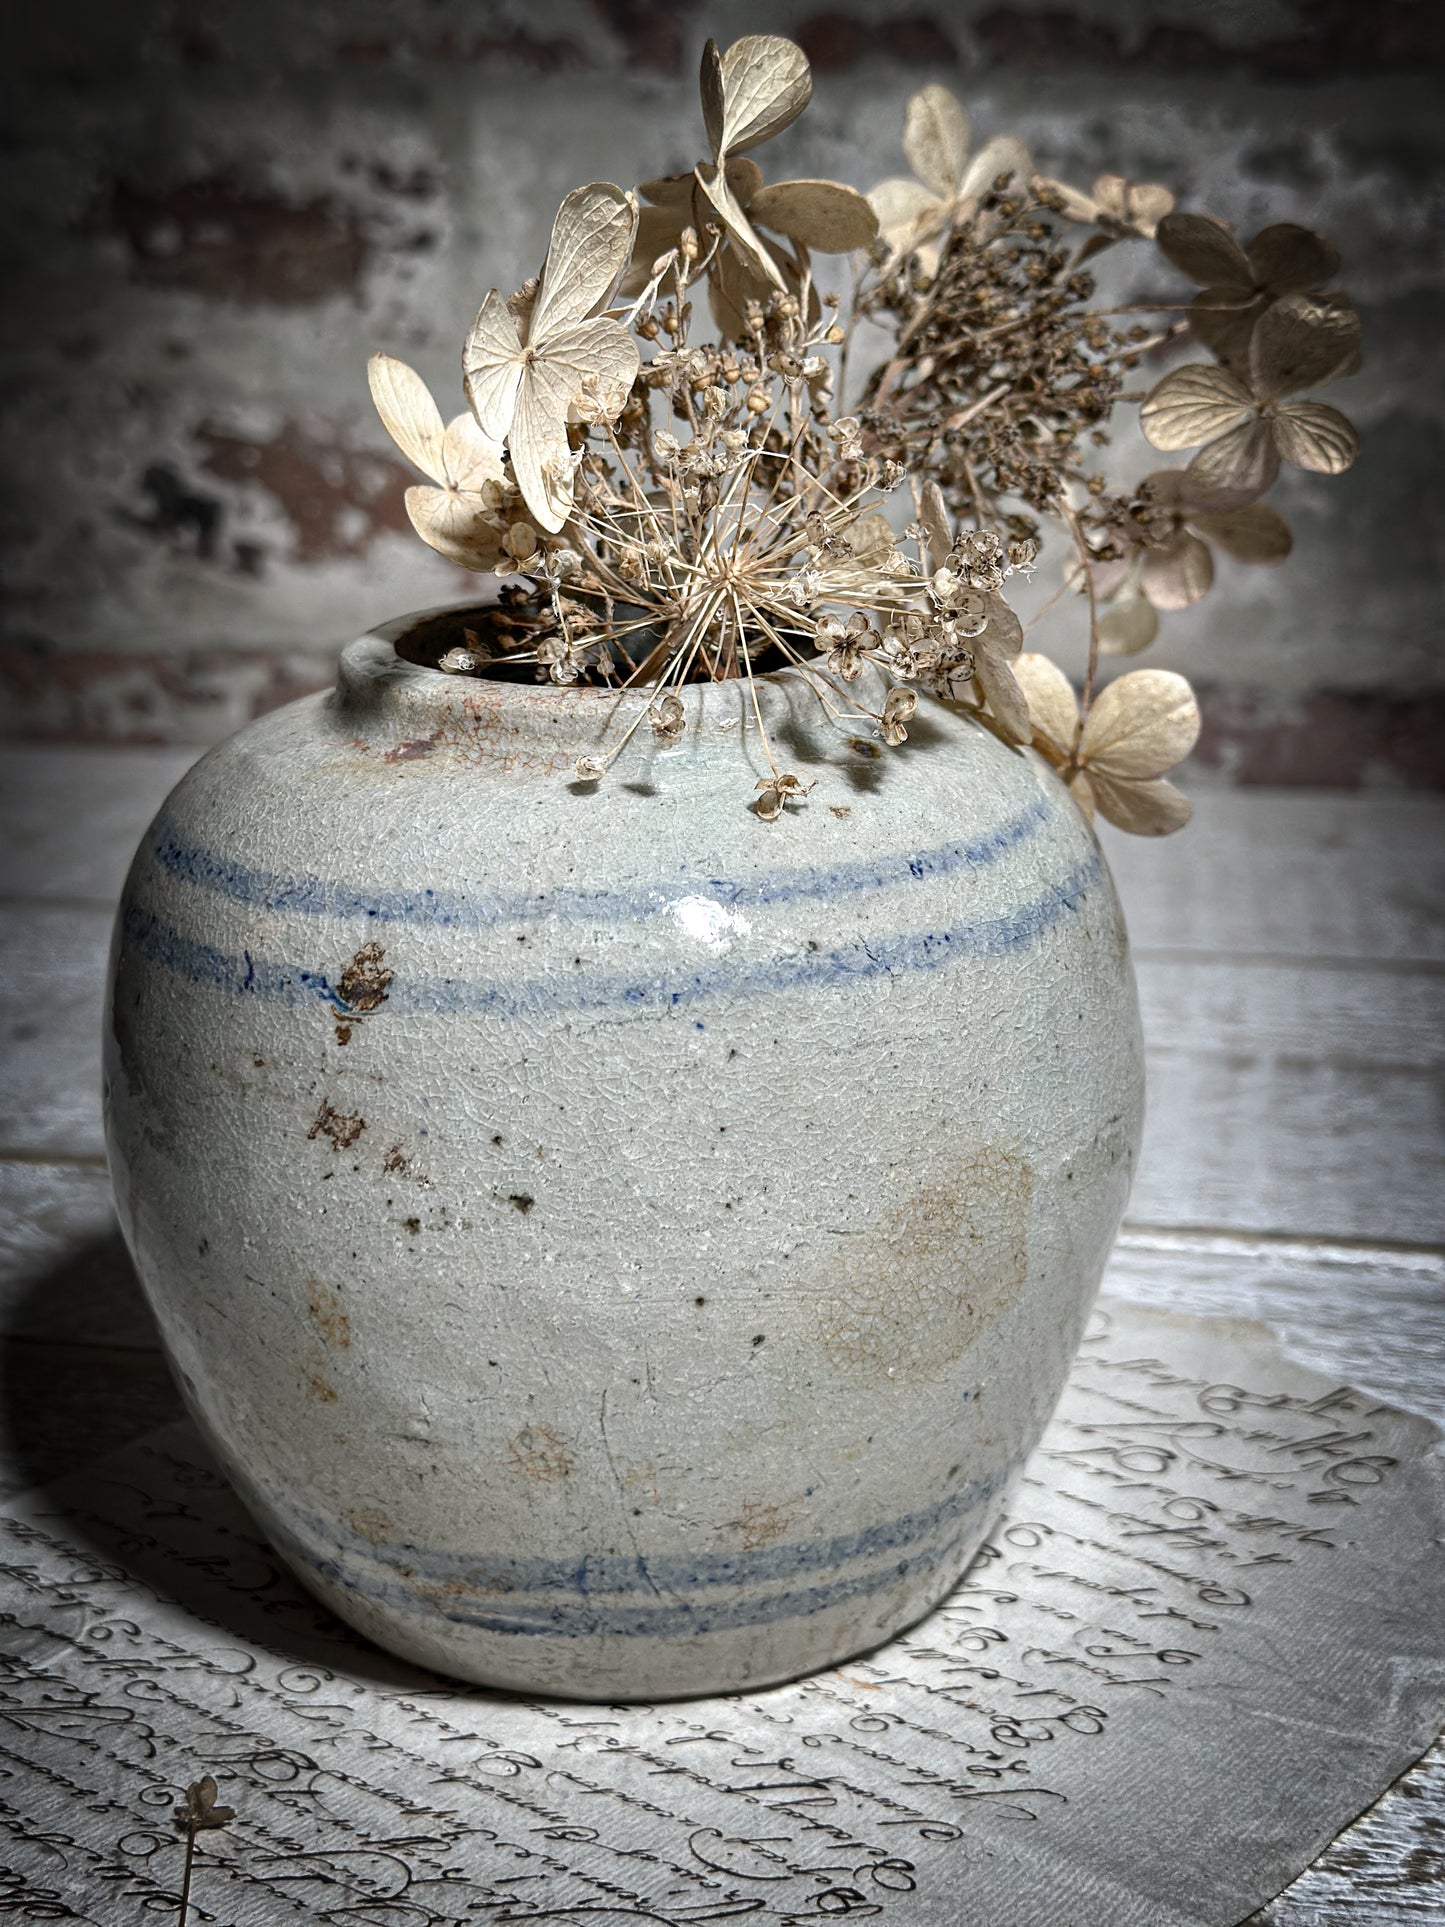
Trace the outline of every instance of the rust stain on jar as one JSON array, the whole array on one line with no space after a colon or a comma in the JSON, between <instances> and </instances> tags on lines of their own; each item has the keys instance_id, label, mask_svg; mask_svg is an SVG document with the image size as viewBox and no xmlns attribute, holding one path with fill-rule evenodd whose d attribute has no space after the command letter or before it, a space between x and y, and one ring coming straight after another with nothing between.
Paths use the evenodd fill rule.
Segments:
<instances>
[{"instance_id":1,"label":"rust stain on jar","mask_svg":"<svg viewBox=\"0 0 1445 1927\"><path fill-rule=\"evenodd\" d=\"M376 1011L386 1000L388 988L396 973L383 965L385 950L378 942L370 941L359 948L345 968L336 985L337 993L353 1013L367 1014Z\"/></svg>"},{"instance_id":2,"label":"rust stain on jar","mask_svg":"<svg viewBox=\"0 0 1445 1927\"><path fill-rule=\"evenodd\" d=\"M343 1523L359 1536L374 1544L385 1542L396 1535L396 1521L387 1511L380 1507L363 1505L347 1509L341 1515Z\"/></svg>"},{"instance_id":3,"label":"rust stain on jar","mask_svg":"<svg viewBox=\"0 0 1445 1927\"><path fill-rule=\"evenodd\" d=\"M785 1505L758 1500L745 1499L741 1503L738 1517L727 1523L738 1533L741 1546L744 1550L752 1550L772 1543L784 1535L790 1523L789 1510Z\"/></svg>"},{"instance_id":4,"label":"rust stain on jar","mask_svg":"<svg viewBox=\"0 0 1445 1927\"><path fill-rule=\"evenodd\" d=\"M552 1428L544 1424L525 1426L507 1441L508 1459L512 1469L528 1479L544 1483L551 1483L566 1478L575 1469L576 1459L563 1437Z\"/></svg>"},{"instance_id":5,"label":"rust stain on jar","mask_svg":"<svg viewBox=\"0 0 1445 1927\"><path fill-rule=\"evenodd\" d=\"M302 1389L307 1399L315 1403L332 1404L337 1402L339 1395L326 1373L324 1359L303 1360L300 1367L300 1377Z\"/></svg>"},{"instance_id":6,"label":"rust stain on jar","mask_svg":"<svg viewBox=\"0 0 1445 1927\"><path fill-rule=\"evenodd\" d=\"M335 1289L309 1274L305 1280L310 1312L313 1322L323 1338L331 1348L344 1350L349 1349L351 1344L350 1320Z\"/></svg>"},{"instance_id":7,"label":"rust stain on jar","mask_svg":"<svg viewBox=\"0 0 1445 1927\"><path fill-rule=\"evenodd\" d=\"M819 1337L830 1364L863 1378L920 1382L932 1379L952 1363L1019 1297L1027 1275L1027 1227L1033 1175L1026 1160L997 1146L985 1146L959 1162L949 1180L925 1190L898 1207L877 1232L842 1239L821 1297Z\"/></svg>"},{"instance_id":8,"label":"rust stain on jar","mask_svg":"<svg viewBox=\"0 0 1445 1927\"><path fill-rule=\"evenodd\" d=\"M365 1120L358 1114L342 1114L336 1111L328 1099L323 1101L316 1119L306 1134L309 1141L324 1135L330 1140L336 1151L347 1149L354 1145L365 1128Z\"/></svg>"},{"instance_id":9,"label":"rust stain on jar","mask_svg":"<svg viewBox=\"0 0 1445 1927\"><path fill-rule=\"evenodd\" d=\"M382 761L388 764L397 764L430 756L444 742L444 731L439 727L427 736L400 742L383 754Z\"/></svg>"}]
</instances>

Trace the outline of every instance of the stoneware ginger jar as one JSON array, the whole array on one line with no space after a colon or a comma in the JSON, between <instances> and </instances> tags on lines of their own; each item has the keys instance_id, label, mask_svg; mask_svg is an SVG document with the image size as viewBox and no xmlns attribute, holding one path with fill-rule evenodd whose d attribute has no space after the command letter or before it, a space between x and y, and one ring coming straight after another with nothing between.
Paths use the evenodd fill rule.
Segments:
<instances>
[{"instance_id":1,"label":"stoneware ginger jar","mask_svg":"<svg viewBox=\"0 0 1445 1927\"><path fill-rule=\"evenodd\" d=\"M614 741L644 698L447 676L406 658L460 639L460 617L443 612L368 635L344 651L337 689L273 712L206 756L176 788L138 850L118 917L106 1041L107 1127L120 1217L189 1406L257 1520L313 1593L382 1647L455 1676L530 1692L615 1700L736 1690L831 1665L916 1621L954 1585L1056 1403L1121 1216L1140 1132L1142 1051L1120 907L1092 831L1042 764L925 699L899 751L840 736L792 671L761 684L762 714L783 766L818 785L772 825L748 807L765 762L743 684L690 687L683 741L659 750L645 725L599 789L568 780L577 754Z\"/></svg>"}]
</instances>

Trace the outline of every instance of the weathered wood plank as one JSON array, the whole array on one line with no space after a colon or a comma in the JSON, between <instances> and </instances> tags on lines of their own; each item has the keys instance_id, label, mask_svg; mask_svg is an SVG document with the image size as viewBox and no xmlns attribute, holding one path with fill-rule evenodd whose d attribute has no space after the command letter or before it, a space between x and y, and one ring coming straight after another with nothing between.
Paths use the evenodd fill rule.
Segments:
<instances>
[{"instance_id":1,"label":"weathered wood plank","mask_svg":"<svg viewBox=\"0 0 1445 1927\"><path fill-rule=\"evenodd\" d=\"M1188 950L1214 954L1442 961L1445 949L1445 799L1433 796L1302 791L1210 791L1195 792L1195 819L1180 836L1159 841L1130 837L1103 825L1102 839L1119 887L1136 952Z\"/></svg>"},{"instance_id":2,"label":"weathered wood plank","mask_svg":"<svg viewBox=\"0 0 1445 1927\"><path fill-rule=\"evenodd\" d=\"M1168 1053L1223 1060L1243 1070L1262 1060L1276 1066L1305 1062L1329 1064L1344 1069L1404 1069L1430 1075L1445 1067L1445 973L1427 965L1392 967L1302 963L1256 958L1197 958L1146 954L1136 967L1146 1036L1156 1057Z\"/></svg>"},{"instance_id":3,"label":"weathered wood plank","mask_svg":"<svg viewBox=\"0 0 1445 1927\"><path fill-rule=\"evenodd\" d=\"M30 902L12 906L6 914L5 965L0 977L0 1156L95 1157L104 1153L100 1119L100 1023L111 912L82 905Z\"/></svg>"},{"instance_id":4,"label":"weathered wood plank","mask_svg":"<svg viewBox=\"0 0 1445 1927\"><path fill-rule=\"evenodd\" d=\"M1251 1918L1245 1927L1413 1927L1437 1926L1445 1914L1445 1743L1440 1742L1353 1825L1337 1837L1317 1862L1269 1906Z\"/></svg>"},{"instance_id":5,"label":"weathered wood plank","mask_svg":"<svg viewBox=\"0 0 1445 1927\"><path fill-rule=\"evenodd\" d=\"M1366 1241L1434 1244L1442 1241L1440 1193L1442 1094L1439 1081L1406 1069L1271 1059L1266 1055L1202 1056L1172 1048L1148 1053L1148 1116L1141 1164L1129 1207L1130 1221L1153 1226L1221 1228Z\"/></svg>"},{"instance_id":6,"label":"weathered wood plank","mask_svg":"<svg viewBox=\"0 0 1445 1927\"><path fill-rule=\"evenodd\" d=\"M133 850L160 803L200 752L194 747L145 750L57 747L7 744L0 760L0 822L5 826L0 845L0 896L35 896L111 903L118 897Z\"/></svg>"},{"instance_id":7,"label":"weathered wood plank","mask_svg":"<svg viewBox=\"0 0 1445 1927\"><path fill-rule=\"evenodd\" d=\"M1390 968L1144 956L1137 965L1147 1051L1148 1115L1143 1156L1130 1208L1131 1218L1150 1224L1213 1226L1387 1242L1445 1243L1440 1177L1445 1142L1445 994L1433 968Z\"/></svg>"}]
</instances>

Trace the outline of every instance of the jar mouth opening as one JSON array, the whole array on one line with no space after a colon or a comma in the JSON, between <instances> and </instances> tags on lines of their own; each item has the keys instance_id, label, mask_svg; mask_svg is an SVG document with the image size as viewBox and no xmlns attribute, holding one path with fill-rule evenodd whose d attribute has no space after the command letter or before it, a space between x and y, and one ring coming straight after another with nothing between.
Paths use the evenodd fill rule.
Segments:
<instances>
[{"instance_id":1,"label":"jar mouth opening","mask_svg":"<svg viewBox=\"0 0 1445 1927\"><path fill-rule=\"evenodd\" d=\"M617 604L615 634L602 631L611 665L607 673L586 667L576 679L563 682L552 677L514 625L516 605L495 596L470 603L460 603L418 612L375 627L371 634L392 646L399 661L461 687L481 683L525 688L534 694L615 700L624 688L645 695L657 684L657 674L646 674L647 657L655 652L662 633L657 624L638 621L646 612ZM769 645L753 653L753 675L761 678L791 666L782 650ZM718 676L699 660L681 686L746 681L742 672ZM442 660L453 651L465 651L476 659L475 666L443 671Z\"/></svg>"}]
</instances>

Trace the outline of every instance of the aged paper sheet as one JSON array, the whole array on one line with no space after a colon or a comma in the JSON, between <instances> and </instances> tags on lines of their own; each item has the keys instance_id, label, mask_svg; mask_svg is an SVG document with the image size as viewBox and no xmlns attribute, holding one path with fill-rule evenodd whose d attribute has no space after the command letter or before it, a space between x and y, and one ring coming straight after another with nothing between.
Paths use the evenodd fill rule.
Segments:
<instances>
[{"instance_id":1,"label":"aged paper sheet","mask_svg":"<svg viewBox=\"0 0 1445 1927\"><path fill-rule=\"evenodd\" d=\"M1276 1892L1427 1746L1445 1716L1445 1465L1433 1428L1288 1363L1258 1328L1108 1303L1098 1311L1062 1407L990 1547L942 1609L890 1647L800 1684L736 1698L629 1708L524 1703L412 1671L347 1635L283 1571L183 1425L0 1514L0 1915L118 1927L176 1919L183 1851L172 1813L185 1782L212 1772L235 1823L202 1836L191 1919L251 1927L294 1921L382 1927L755 1923L759 1927L878 1919L890 1927L1188 1927L1237 1922Z\"/></svg>"}]
</instances>

